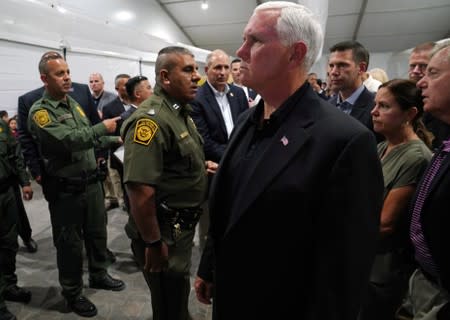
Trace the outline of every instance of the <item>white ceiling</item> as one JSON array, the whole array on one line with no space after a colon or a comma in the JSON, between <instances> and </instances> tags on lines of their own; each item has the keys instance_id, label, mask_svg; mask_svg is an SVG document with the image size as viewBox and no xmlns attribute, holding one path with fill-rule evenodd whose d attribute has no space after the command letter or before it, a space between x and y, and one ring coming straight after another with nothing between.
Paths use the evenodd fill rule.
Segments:
<instances>
[{"instance_id":1,"label":"white ceiling","mask_svg":"<svg viewBox=\"0 0 450 320\"><path fill-rule=\"evenodd\" d=\"M324 52L335 43L345 40L354 39L359 41L372 52L392 52L402 51L412 47L419 43L431 40L436 41L450 36L450 0L329 0ZM209 0L209 9L205 11L200 9L201 1L171 0L159 0L176 22L193 42L195 46L211 50L221 48L233 55L241 43L242 32L254 8L258 3L267 1L249 0ZM306 3L300 0L295 2Z\"/></svg>"},{"instance_id":2,"label":"white ceiling","mask_svg":"<svg viewBox=\"0 0 450 320\"><path fill-rule=\"evenodd\" d=\"M234 56L242 41L242 32L254 8L265 0L208 0L209 10L200 10L201 0L1 0L0 9L0 17L3 31L15 29L15 34L31 29L37 33L45 26L47 34L57 34L62 38L77 35L83 38L90 37L100 42L109 37L109 43L119 46L144 51L156 52L166 43L182 43L209 50L220 48ZM435 41L450 37L450 0L329 0L298 0L301 4L309 1L313 6L325 2L317 9L325 12L326 26L325 44L323 52L327 53L330 46L337 42L352 39L358 40L372 52L399 52L410 48L422 42L431 40ZM57 19L49 18L49 10L54 10L53 6L60 5L66 7L72 15L62 15ZM114 15L121 10L129 11L134 17L127 21L118 21Z\"/></svg>"}]
</instances>

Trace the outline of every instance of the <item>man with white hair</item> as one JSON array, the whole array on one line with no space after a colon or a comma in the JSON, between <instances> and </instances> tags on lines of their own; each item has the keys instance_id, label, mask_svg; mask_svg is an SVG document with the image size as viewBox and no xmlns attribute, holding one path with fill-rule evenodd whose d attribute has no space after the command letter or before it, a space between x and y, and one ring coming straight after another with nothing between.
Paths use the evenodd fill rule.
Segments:
<instances>
[{"instance_id":1,"label":"man with white hair","mask_svg":"<svg viewBox=\"0 0 450 320\"><path fill-rule=\"evenodd\" d=\"M413 245L416 260L418 267L411 277L406 301L401 312L407 313L415 320L443 320L450 319L450 257L449 253L450 233L449 234L450 219L448 203L450 196L450 139L448 135L436 152L416 190L416 194L412 201L411 212L410 237ZM450 39L435 46L423 77L417 82L417 86L422 89L424 110L445 123L450 125L450 92L447 87L450 82Z\"/></svg>"},{"instance_id":2,"label":"man with white hair","mask_svg":"<svg viewBox=\"0 0 450 320\"><path fill-rule=\"evenodd\" d=\"M383 192L383 178L377 154L375 138L369 129L317 96L307 81L307 74L319 54L323 41L323 33L318 20L308 8L292 2L269 1L257 6L244 30L243 43L236 53L242 60L241 69L242 83L256 90L262 97L260 103L240 116L211 185L209 206L210 212L210 230L195 282L196 297L203 303L214 303L213 319L335 319L356 320L367 286L371 267L375 254Z\"/></svg>"}]
</instances>

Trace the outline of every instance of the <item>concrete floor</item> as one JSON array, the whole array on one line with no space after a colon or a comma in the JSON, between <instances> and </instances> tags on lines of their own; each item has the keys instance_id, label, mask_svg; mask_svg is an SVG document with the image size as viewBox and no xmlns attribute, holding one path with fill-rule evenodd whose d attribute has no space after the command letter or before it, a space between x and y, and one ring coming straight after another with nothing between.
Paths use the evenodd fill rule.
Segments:
<instances>
[{"instance_id":1,"label":"concrete floor","mask_svg":"<svg viewBox=\"0 0 450 320\"><path fill-rule=\"evenodd\" d=\"M29 289L33 295L30 303L26 304L11 302L6 302L8 308L20 320L64 320L86 319L66 310L58 280L58 272L56 266L56 252L52 242L52 238L48 208L39 185L33 183L34 199L25 203L30 222L33 229L33 237L39 247L36 253L28 253L19 238L20 247L16 262L19 285ZM87 271L84 279L85 287L84 294L98 307L98 315L90 319L126 320L148 320L153 318L150 303L150 294L142 274L133 260L128 239L123 228L127 220L127 213L118 208L108 211L108 241L109 247L117 256L117 261L109 269L110 274L123 280L127 286L124 291L116 292L92 289L87 287ZM195 320L211 320L212 307L201 304L196 300L195 293L191 287L190 304L190 311ZM197 238L193 250L193 262L191 274L194 275L198 264L200 252ZM193 285L193 279L191 275L191 284Z\"/></svg>"}]
</instances>

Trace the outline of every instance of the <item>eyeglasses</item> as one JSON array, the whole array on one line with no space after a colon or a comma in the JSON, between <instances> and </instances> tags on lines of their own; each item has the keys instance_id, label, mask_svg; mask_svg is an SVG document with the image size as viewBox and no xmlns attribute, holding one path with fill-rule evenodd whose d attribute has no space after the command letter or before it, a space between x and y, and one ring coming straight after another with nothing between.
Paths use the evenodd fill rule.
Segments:
<instances>
[{"instance_id":1,"label":"eyeglasses","mask_svg":"<svg viewBox=\"0 0 450 320\"><path fill-rule=\"evenodd\" d=\"M417 67L419 70L420 71L425 71L427 67L427 64L410 64L409 66L409 70L412 71L416 69Z\"/></svg>"}]
</instances>

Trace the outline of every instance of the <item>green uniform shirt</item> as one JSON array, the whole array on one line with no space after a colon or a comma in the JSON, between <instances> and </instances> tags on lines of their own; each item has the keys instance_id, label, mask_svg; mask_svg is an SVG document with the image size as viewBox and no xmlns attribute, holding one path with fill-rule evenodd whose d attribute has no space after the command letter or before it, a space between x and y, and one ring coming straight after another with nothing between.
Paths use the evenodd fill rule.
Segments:
<instances>
[{"instance_id":1,"label":"green uniform shirt","mask_svg":"<svg viewBox=\"0 0 450 320\"><path fill-rule=\"evenodd\" d=\"M113 143L118 141L118 137L107 136L107 131L105 126L102 122L92 126L89 120L86 116L81 106L71 97L67 95L67 101L61 100L54 100L45 92L42 99L35 102L30 110L28 121L29 129L33 136L38 142L40 148L41 154L44 159L46 168L46 173L52 176L67 177L78 177L83 172L91 172L95 170L97 165L93 148L98 146L102 148L107 147Z\"/></svg>"},{"instance_id":2,"label":"green uniform shirt","mask_svg":"<svg viewBox=\"0 0 450 320\"><path fill-rule=\"evenodd\" d=\"M25 169L23 158L20 150L19 145L16 140L12 134L8 125L4 121L0 119L0 181L7 179L12 176L18 176L21 186L30 185L29 176Z\"/></svg>"},{"instance_id":3,"label":"green uniform shirt","mask_svg":"<svg viewBox=\"0 0 450 320\"><path fill-rule=\"evenodd\" d=\"M188 113L192 110L190 106L182 106L165 94L161 87L156 86L153 95L141 104L139 108L123 123L121 135L124 141L124 182L135 182L150 185L156 189L157 203L164 201L171 207L180 208L195 207L200 205L205 201L207 192L207 176L205 168L205 160L203 150L203 141Z\"/></svg>"}]
</instances>

